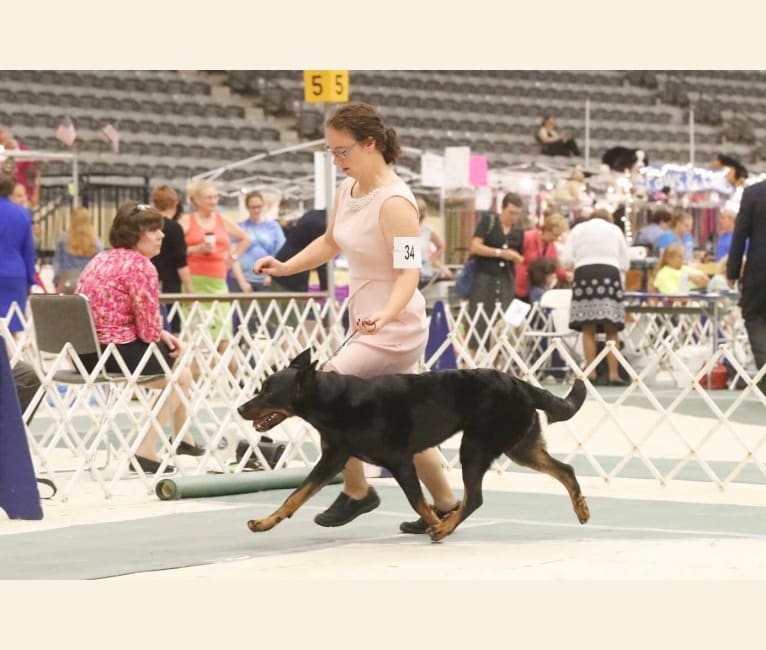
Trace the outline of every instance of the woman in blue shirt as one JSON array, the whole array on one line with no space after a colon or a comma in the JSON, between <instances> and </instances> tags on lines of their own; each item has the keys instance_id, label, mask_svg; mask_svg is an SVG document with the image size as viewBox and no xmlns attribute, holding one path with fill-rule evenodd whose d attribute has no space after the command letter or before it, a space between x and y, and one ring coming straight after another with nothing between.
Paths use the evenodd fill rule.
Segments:
<instances>
[{"instance_id":1,"label":"woman in blue shirt","mask_svg":"<svg viewBox=\"0 0 766 650\"><path fill-rule=\"evenodd\" d=\"M693 218L690 214L680 211L675 211L672 215L669 229L661 235L657 241L656 246L660 254L668 245L677 243L682 245L684 249L684 261L689 262L693 260L694 242L691 232L693 227Z\"/></svg>"},{"instance_id":2,"label":"woman in blue shirt","mask_svg":"<svg viewBox=\"0 0 766 650\"><path fill-rule=\"evenodd\" d=\"M252 243L244 253L238 259L234 258L239 263L245 278L255 292L268 288L271 283L271 277L264 274L254 274L252 270L255 261L263 257L274 256L285 242L285 235L279 223L275 220L263 220L264 198L260 192L254 191L247 194L245 198L245 204L249 214L249 218L237 224L249 235ZM229 282L230 291L240 292L240 288Z\"/></svg>"},{"instance_id":3,"label":"woman in blue shirt","mask_svg":"<svg viewBox=\"0 0 766 650\"><path fill-rule=\"evenodd\" d=\"M13 163L6 160L0 173L0 318L6 318L15 302L22 313L25 311L29 289L34 284L35 270L35 256L32 229L28 211L10 200L16 181L13 172ZM8 323L8 327L11 332L20 332L23 328L22 322L15 313Z\"/></svg>"}]
</instances>

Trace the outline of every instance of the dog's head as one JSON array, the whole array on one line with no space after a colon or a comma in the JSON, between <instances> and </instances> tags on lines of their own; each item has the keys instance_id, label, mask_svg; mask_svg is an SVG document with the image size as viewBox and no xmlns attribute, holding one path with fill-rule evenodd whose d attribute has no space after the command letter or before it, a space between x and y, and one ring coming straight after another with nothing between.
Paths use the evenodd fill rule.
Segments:
<instances>
[{"instance_id":1,"label":"dog's head","mask_svg":"<svg viewBox=\"0 0 766 650\"><path fill-rule=\"evenodd\" d=\"M254 397L244 404L238 407L238 412L243 419L253 421L253 427L258 431L266 431L274 427L288 417L295 415L301 393L305 391L308 383L314 378L316 362L311 360L311 349L306 349L291 361L289 366L276 372L268 377Z\"/></svg>"}]
</instances>

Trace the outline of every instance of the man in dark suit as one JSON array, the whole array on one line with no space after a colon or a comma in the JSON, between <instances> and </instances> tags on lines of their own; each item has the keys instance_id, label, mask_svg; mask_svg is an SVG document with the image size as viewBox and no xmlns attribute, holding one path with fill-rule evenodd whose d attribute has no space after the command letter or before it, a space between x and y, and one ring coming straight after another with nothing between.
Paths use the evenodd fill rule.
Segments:
<instances>
[{"instance_id":1,"label":"man in dark suit","mask_svg":"<svg viewBox=\"0 0 766 650\"><path fill-rule=\"evenodd\" d=\"M739 281L741 295L740 304L750 344L758 371L766 364L766 180L745 187L736 221L727 263L727 278L729 286L733 289ZM742 270L742 263L747 240L749 243L748 253ZM759 383L760 389L766 393L766 376Z\"/></svg>"},{"instance_id":2,"label":"man in dark suit","mask_svg":"<svg viewBox=\"0 0 766 650\"><path fill-rule=\"evenodd\" d=\"M286 242L275 255L278 260L285 261L303 249L315 239L325 232L326 226L326 209L311 209L305 213L292 225L285 228ZM305 292L309 291L309 270L296 274L272 279L275 290ZM327 265L325 264L316 269L321 290L327 290Z\"/></svg>"}]
</instances>

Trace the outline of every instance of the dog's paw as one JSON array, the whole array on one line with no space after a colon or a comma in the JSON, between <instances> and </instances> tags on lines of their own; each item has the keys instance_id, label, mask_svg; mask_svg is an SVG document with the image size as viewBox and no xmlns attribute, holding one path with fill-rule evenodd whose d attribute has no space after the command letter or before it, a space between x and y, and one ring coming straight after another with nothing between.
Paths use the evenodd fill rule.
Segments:
<instances>
[{"instance_id":1,"label":"dog's paw","mask_svg":"<svg viewBox=\"0 0 766 650\"><path fill-rule=\"evenodd\" d=\"M426 531L432 541L436 542L440 541L450 534L454 529L454 527L450 525L443 520L437 524L430 526Z\"/></svg>"},{"instance_id":2,"label":"dog's paw","mask_svg":"<svg viewBox=\"0 0 766 650\"><path fill-rule=\"evenodd\" d=\"M579 496L574 502L574 509L578 519L581 524L587 523L590 517L590 512L586 502L585 497Z\"/></svg>"},{"instance_id":3,"label":"dog's paw","mask_svg":"<svg viewBox=\"0 0 766 650\"><path fill-rule=\"evenodd\" d=\"M249 520L247 523L248 528L253 532L264 532L270 530L274 525L267 519L263 520Z\"/></svg>"},{"instance_id":4,"label":"dog's paw","mask_svg":"<svg viewBox=\"0 0 766 650\"><path fill-rule=\"evenodd\" d=\"M431 539L432 542L440 542L443 538L447 536L448 533L441 530L437 530L437 526L432 526L427 529L427 533Z\"/></svg>"}]
</instances>

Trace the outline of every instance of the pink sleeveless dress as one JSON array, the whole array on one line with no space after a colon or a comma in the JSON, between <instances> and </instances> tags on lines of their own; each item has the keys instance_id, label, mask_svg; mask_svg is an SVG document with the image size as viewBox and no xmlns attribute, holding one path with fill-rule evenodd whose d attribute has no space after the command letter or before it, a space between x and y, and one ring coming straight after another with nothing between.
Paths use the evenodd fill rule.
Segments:
<instances>
[{"instance_id":1,"label":"pink sleeveless dress","mask_svg":"<svg viewBox=\"0 0 766 650\"><path fill-rule=\"evenodd\" d=\"M341 184L333 232L333 237L347 259L349 267L349 323L352 331L357 318L365 318L384 308L391 293L398 271L393 268L393 252L385 240L379 224L379 214L385 200L394 196L403 197L417 207L414 196L403 180L379 189L369 204L357 209L348 201L355 179L347 178ZM390 373L416 372L425 348L428 332L424 297L417 289L412 298L398 317L373 334L358 334L329 362L338 372L366 377ZM416 211L412 218L417 221Z\"/></svg>"}]
</instances>

